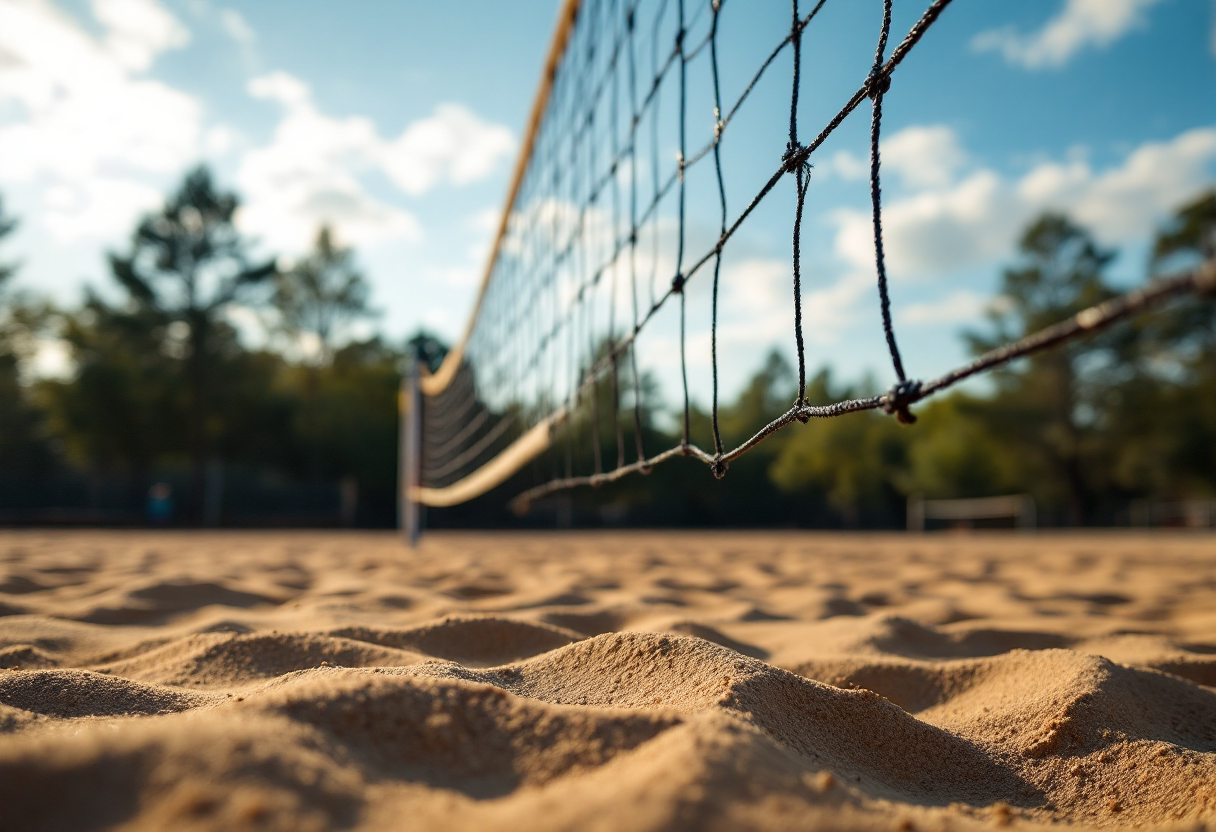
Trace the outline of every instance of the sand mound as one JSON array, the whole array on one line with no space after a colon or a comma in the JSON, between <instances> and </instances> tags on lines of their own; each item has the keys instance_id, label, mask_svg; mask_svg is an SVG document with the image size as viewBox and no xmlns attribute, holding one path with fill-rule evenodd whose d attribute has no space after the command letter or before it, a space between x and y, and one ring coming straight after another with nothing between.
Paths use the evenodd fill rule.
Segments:
<instances>
[{"instance_id":1,"label":"sand mound","mask_svg":"<svg viewBox=\"0 0 1216 832\"><path fill-rule=\"evenodd\" d=\"M5 820L18 822L11 828L24 830L183 829L221 829L320 830L349 827L359 817L361 780L297 726L282 718L240 719L226 709L223 719L206 720L187 716L149 718L117 732L105 725L86 726L70 738L54 732L38 741L28 735L10 738L0 752L0 800Z\"/></svg>"},{"instance_id":2,"label":"sand mound","mask_svg":"<svg viewBox=\"0 0 1216 832\"><path fill-rule=\"evenodd\" d=\"M93 625L41 615L0 616L0 644L4 650L34 650L44 661L56 666L60 664L86 664L95 657L99 662L118 657L123 647L154 638L153 633L135 628L116 628ZM8 663L0 663L0 667L12 666Z\"/></svg>"},{"instance_id":3,"label":"sand mound","mask_svg":"<svg viewBox=\"0 0 1216 832\"><path fill-rule=\"evenodd\" d=\"M624 627L628 619L626 614L618 610L605 610L589 611L562 609L547 611L543 617L544 621L559 627L573 631L583 636L592 636L620 630Z\"/></svg>"},{"instance_id":4,"label":"sand mound","mask_svg":"<svg viewBox=\"0 0 1216 832\"><path fill-rule=\"evenodd\" d=\"M333 631L334 635L399 649L419 651L431 656L457 661L468 666L490 666L546 652L578 640L581 635L570 630L549 625L494 617L464 617L454 616L424 626L400 630L383 630L364 627L343 628Z\"/></svg>"},{"instance_id":5,"label":"sand mound","mask_svg":"<svg viewBox=\"0 0 1216 832\"><path fill-rule=\"evenodd\" d=\"M65 718L92 716L121 716L135 714L151 715L185 710L211 704L211 698L163 687L147 685L81 670L42 670L38 671L10 672L0 676L0 704L34 713Z\"/></svg>"},{"instance_id":6,"label":"sand mound","mask_svg":"<svg viewBox=\"0 0 1216 832\"><path fill-rule=\"evenodd\" d=\"M217 583L179 578L166 581L156 581L124 592L110 604L98 606L76 617L81 622L101 624L145 624L165 621L178 614L214 605L234 607L251 607L281 603L282 599L262 594L235 589Z\"/></svg>"},{"instance_id":7,"label":"sand mound","mask_svg":"<svg viewBox=\"0 0 1216 832\"><path fill-rule=\"evenodd\" d=\"M0 695L0 829L661 829L969 829L1038 824L1113 827L1216 823L1216 690L1206 686L1216 665L1216 544L1190 539L1091 539L832 538L803 536L435 537L417 554L375 536L28 534L0 540L0 603L20 614L0 615L0 668Z\"/></svg>"},{"instance_id":8,"label":"sand mound","mask_svg":"<svg viewBox=\"0 0 1216 832\"><path fill-rule=\"evenodd\" d=\"M692 636L711 642L751 657L759 659L769 659L769 652L758 646L744 643L728 636L716 629L693 621L679 621L664 628L669 632Z\"/></svg>"},{"instance_id":9,"label":"sand mound","mask_svg":"<svg viewBox=\"0 0 1216 832\"><path fill-rule=\"evenodd\" d=\"M1160 634L1123 633L1111 636L1087 640L1077 644L1076 649L1103 656L1124 664L1148 667L1188 679L1199 684L1216 687L1216 644L1193 642L1179 642Z\"/></svg>"},{"instance_id":10,"label":"sand mound","mask_svg":"<svg viewBox=\"0 0 1216 832\"><path fill-rule=\"evenodd\" d=\"M99 672L166 685L216 687L239 686L322 665L358 667L394 666L417 663L425 658L417 652L383 647L345 638L304 634L240 634L212 632L175 639L167 643L157 643L152 649L121 661L95 667Z\"/></svg>"},{"instance_id":11,"label":"sand mound","mask_svg":"<svg viewBox=\"0 0 1216 832\"><path fill-rule=\"evenodd\" d=\"M284 715L300 723L314 726L352 757L369 777L409 781L455 790L480 798L500 796L527 785L538 785L604 763L617 754L635 747L680 721L676 715L626 712L617 710L553 707L513 696L497 687L454 680L336 672L277 690L272 696L248 700L247 707Z\"/></svg>"},{"instance_id":12,"label":"sand mound","mask_svg":"<svg viewBox=\"0 0 1216 832\"><path fill-rule=\"evenodd\" d=\"M1020 785L966 741L918 721L869 690L843 690L811 681L697 638L635 633L601 635L521 665L478 673L450 666L427 665L416 669L419 674L449 674L485 682L521 695L552 703L642 709L661 707L691 713L718 707L738 715L780 743L803 755L808 766L830 768L874 796L943 805L958 799L987 803L1019 790Z\"/></svg>"}]
</instances>

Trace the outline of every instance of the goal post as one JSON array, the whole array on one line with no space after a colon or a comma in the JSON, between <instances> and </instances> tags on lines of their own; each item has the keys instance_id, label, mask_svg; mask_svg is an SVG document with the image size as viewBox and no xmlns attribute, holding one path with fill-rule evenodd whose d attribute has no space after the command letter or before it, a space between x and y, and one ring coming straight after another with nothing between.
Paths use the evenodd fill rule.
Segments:
<instances>
[{"instance_id":1,"label":"goal post","mask_svg":"<svg viewBox=\"0 0 1216 832\"><path fill-rule=\"evenodd\" d=\"M925 532L927 521L936 520L968 523L977 520L988 520L1008 517L1014 520L1015 527L1023 531L1033 531L1037 525L1036 503L1028 493L978 498L946 499L926 499L920 495L914 495L907 500L907 529L911 532Z\"/></svg>"}]
</instances>

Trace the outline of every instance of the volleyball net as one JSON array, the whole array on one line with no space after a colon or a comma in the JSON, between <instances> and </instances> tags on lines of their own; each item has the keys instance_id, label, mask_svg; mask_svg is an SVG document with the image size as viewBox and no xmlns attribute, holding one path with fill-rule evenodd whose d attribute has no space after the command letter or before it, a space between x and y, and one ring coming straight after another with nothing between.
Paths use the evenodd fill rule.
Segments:
<instances>
[{"instance_id":1,"label":"volleyball net","mask_svg":"<svg viewBox=\"0 0 1216 832\"><path fill-rule=\"evenodd\" d=\"M879 408L904 422L914 421L910 406L977 373L1084 335L1176 296L1216 288L1216 267L1212 263L1121 296L983 356L938 378L917 381L906 372L891 314L883 240L880 144L884 101L900 68L952 2L933 1L897 43L892 35L892 1L883 0L872 59L837 106L809 133L799 111L807 76L803 42L828 1L791 0L787 26L766 46L731 41L748 7L738 0L568 0L561 13L482 282L464 335L433 374L420 365L408 400L414 424L404 460L406 497L413 506L453 506L510 481L520 483L512 497L517 508L560 489L605 483L683 455L701 460L720 478L733 460L789 424ZM804 334L804 219L816 151L850 119L867 119L876 299L875 338L881 330L895 382L886 393L823 405L807 402L807 352ZM763 213L769 231L775 211L785 212L781 234L790 240L787 335L797 359L797 396L787 411L736 447L725 447L720 427L722 262L738 244L740 229ZM676 391L668 390L674 445L648 447L656 434L643 429L658 407L649 366L669 367ZM709 352L707 435L692 436L689 363L693 351ZM788 119L751 118L757 99L781 94L788 105ZM731 171L724 150L738 133L749 156L746 172ZM753 157L761 145L772 154L759 175ZM706 301L690 311L693 287ZM708 325L709 339L689 340Z\"/></svg>"}]
</instances>

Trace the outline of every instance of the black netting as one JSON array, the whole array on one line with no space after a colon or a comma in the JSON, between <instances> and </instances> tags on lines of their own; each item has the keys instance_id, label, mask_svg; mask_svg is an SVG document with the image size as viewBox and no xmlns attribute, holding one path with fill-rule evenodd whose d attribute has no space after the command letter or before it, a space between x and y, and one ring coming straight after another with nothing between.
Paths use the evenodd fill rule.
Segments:
<instances>
[{"instance_id":1,"label":"black netting","mask_svg":"<svg viewBox=\"0 0 1216 832\"><path fill-rule=\"evenodd\" d=\"M786 424L880 408L911 422L910 404L977 372L1071 338L1197 285L1199 272L1126 296L983 357L938 379L924 383L907 378L891 320L882 232L880 135L884 100L896 70L952 0L935 0L888 56L892 2L883 0L874 61L855 91L806 145L800 141L799 104L804 84L803 37L827 3L792 0L789 30L744 73L724 77L720 53L731 14L746 15L749 7L738 0L583 0L556 65L544 110L479 303L451 382L425 400L421 481L429 490L448 487L478 471L540 425L548 430L548 451L528 462L532 482L517 498L521 503L559 489L611 480L679 455L700 458L720 477L731 461ZM870 105L870 188L879 312L897 384L884 395L814 406L806 401L806 349L803 334L802 226L815 152L867 100ZM735 449L724 448L719 423L719 291L723 257L741 227L786 179L792 182L793 200L789 335L797 355L798 393L789 410ZM724 174L723 148L760 85L780 82L774 72L789 79L788 141L774 153L772 174L746 188ZM694 279L712 281L709 306L712 450L703 450L690 434L688 283ZM647 357L678 360L677 445L645 448L643 422L651 416L639 342L647 333L657 333ZM689 223L689 198L715 219L715 236L697 248ZM690 179L703 173L708 186L690 196Z\"/></svg>"}]
</instances>

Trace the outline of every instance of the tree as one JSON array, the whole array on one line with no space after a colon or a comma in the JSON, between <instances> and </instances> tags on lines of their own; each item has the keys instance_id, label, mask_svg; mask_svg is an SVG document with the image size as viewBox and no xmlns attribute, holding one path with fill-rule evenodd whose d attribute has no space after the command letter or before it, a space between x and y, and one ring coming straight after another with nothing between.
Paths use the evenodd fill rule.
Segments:
<instances>
[{"instance_id":1,"label":"tree","mask_svg":"<svg viewBox=\"0 0 1216 832\"><path fill-rule=\"evenodd\" d=\"M1216 297L1208 295L1170 305L1144 321L1142 350L1153 389L1135 400L1136 429L1151 422L1155 427L1152 443L1139 442L1143 450L1128 466L1128 474L1151 480L1155 494L1170 498L1216 494L1216 359ZM1209 190L1179 209L1159 232L1154 243L1150 266L1154 273L1173 272L1216 258L1216 190Z\"/></svg>"},{"instance_id":2,"label":"tree","mask_svg":"<svg viewBox=\"0 0 1216 832\"><path fill-rule=\"evenodd\" d=\"M789 428L792 432L769 468L769 475L776 486L785 492L806 491L822 493L848 526L855 527L865 522L881 524L901 515L903 500L898 487L906 467L908 433L893 419L879 412L869 411L823 420L813 420L802 428ZM836 389L826 368L811 378L807 386L807 400L813 404L822 404L857 397L858 391L845 387Z\"/></svg>"},{"instance_id":3,"label":"tree","mask_svg":"<svg viewBox=\"0 0 1216 832\"><path fill-rule=\"evenodd\" d=\"M276 274L273 262L251 264L245 245L232 220L239 203L235 194L218 191L207 168L201 166L188 174L178 191L171 196L159 212L146 216L136 228L128 255L110 255L111 272L127 292L133 309L159 314L172 324L184 325L184 358L189 402L187 428L192 468L192 495L196 515L201 515L206 484L205 467L212 449L212 370L217 358L217 333L230 306L251 299L251 291Z\"/></svg>"},{"instance_id":4,"label":"tree","mask_svg":"<svg viewBox=\"0 0 1216 832\"><path fill-rule=\"evenodd\" d=\"M334 354L334 341L340 330L349 323L373 314L368 304L369 286L354 264L353 250L337 245L329 226L322 226L318 232L313 250L277 276L272 301L279 314L279 328L298 343L309 337L315 340L316 353L312 360L306 361L302 432L309 449L309 469L314 478L321 473L321 439L318 435L317 403L321 379L319 369L331 365Z\"/></svg>"},{"instance_id":5,"label":"tree","mask_svg":"<svg viewBox=\"0 0 1216 832\"><path fill-rule=\"evenodd\" d=\"M1181 257L1195 263L1201 260L1216 258L1216 190L1209 190L1179 209L1171 222L1158 233L1153 247L1152 262L1155 271L1160 271L1161 267L1170 261Z\"/></svg>"},{"instance_id":6,"label":"tree","mask_svg":"<svg viewBox=\"0 0 1216 832\"><path fill-rule=\"evenodd\" d=\"M0 472L7 474L18 472L35 473L49 461L49 450L42 435L40 414L31 405L26 387L21 382L21 361L30 356L34 338L43 318L36 306L8 289L6 285L17 272L16 264L0 262ZM16 219L7 217L0 199L0 243L16 229Z\"/></svg>"},{"instance_id":7,"label":"tree","mask_svg":"<svg viewBox=\"0 0 1216 832\"><path fill-rule=\"evenodd\" d=\"M172 454L185 455L189 447L179 428L189 417L179 359L166 353L168 318L158 310L144 306L126 309L114 308L89 291L83 309L63 314L60 337L70 347L75 371L69 380L44 380L39 386L53 431L61 439L70 462L97 470L130 473L138 479L147 473L157 458Z\"/></svg>"},{"instance_id":8,"label":"tree","mask_svg":"<svg viewBox=\"0 0 1216 832\"><path fill-rule=\"evenodd\" d=\"M15 230L18 222L13 218L6 218L2 197L0 200L0 242ZM11 263L5 263L0 260L0 291L2 291L7 281L15 275L16 271L16 265Z\"/></svg>"},{"instance_id":9,"label":"tree","mask_svg":"<svg viewBox=\"0 0 1216 832\"><path fill-rule=\"evenodd\" d=\"M1216 258L1216 190L1210 190L1179 209L1175 216L1158 234L1154 243L1150 267L1154 274L1195 266L1204 261ZM1153 317L1149 330L1152 346L1169 354L1171 358L1187 361L1210 353L1216 346L1216 298L1208 296L1187 304L1179 304Z\"/></svg>"},{"instance_id":10,"label":"tree","mask_svg":"<svg viewBox=\"0 0 1216 832\"><path fill-rule=\"evenodd\" d=\"M319 231L312 251L278 276L273 297L283 330L293 337L308 335L316 337L318 349L318 363L324 365L332 361L335 338L345 325L374 314L369 305L369 287L361 272L355 267L352 249L337 244L329 227L324 225Z\"/></svg>"},{"instance_id":11,"label":"tree","mask_svg":"<svg viewBox=\"0 0 1216 832\"><path fill-rule=\"evenodd\" d=\"M1101 484L1094 479L1103 468L1094 452L1092 439L1106 410L1103 400L1121 372L1129 366L1123 358L1135 338L1127 329L1061 346L992 373L999 391L985 404L983 416L995 433L1027 453L1026 465L1038 464L1037 470L1025 476L1039 485L1040 497L1049 503L1060 498L1066 503L1070 522L1079 525L1089 520ZM973 352L981 353L1003 342L1032 333L1115 295L1105 281L1104 271L1115 255L1099 247L1087 231L1061 215L1046 214L1030 225L1019 242L1020 263L1003 272L1001 302L991 314L993 335L966 335Z\"/></svg>"},{"instance_id":12,"label":"tree","mask_svg":"<svg viewBox=\"0 0 1216 832\"><path fill-rule=\"evenodd\" d=\"M437 372L445 359L449 350L448 346L440 338L420 328L415 334L406 340L406 356L412 355L432 372Z\"/></svg>"}]
</instances>

